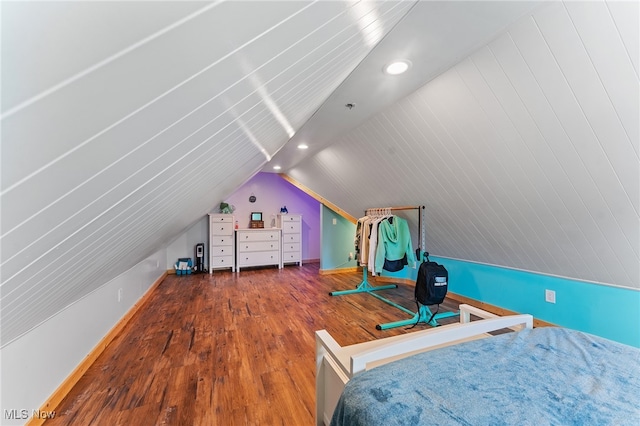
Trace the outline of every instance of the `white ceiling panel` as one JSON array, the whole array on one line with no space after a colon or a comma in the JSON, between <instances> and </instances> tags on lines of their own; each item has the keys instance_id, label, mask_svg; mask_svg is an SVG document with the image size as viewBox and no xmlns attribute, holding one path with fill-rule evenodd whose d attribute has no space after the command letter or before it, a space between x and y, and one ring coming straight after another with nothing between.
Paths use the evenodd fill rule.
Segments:
<instances>
[{"instance_id":1,"label":"white ceiling panel","mask_svg":"<svg viewBox=\"0 0 640 426\"><path fill-rule=\"evenodd\" d=\"M640 140L638 121L638 116L633 114L634 110L640 102L640 90L630 91L624 88L638 86L638 75L633 67L628 65L631 60L627 46L619 41L625 40L618 29L618 25L609 12L608 5L601 1L589 8L579 7L570 2L566 6L569 18L577 30L588 54L589 60L593 62L592 67L601 81L615 114L622 124L622 131L626 132L630 147L636 151L637 156L639 147L630 142ZM638 2L633 2L630 6L636 9L636 16L638 16ZM638 54L638 44L630 47ZM639 36L636 32L636 44ZM597 19L600 15L605 19ZM592 30L593 24L598 26ZM616 52L611 54L612 48Z\"/></svg>"},{"instance_id":2,"label":"white ceiling panel","mask_svg":"<svg viewBox=\"0 0 640 426\"><path fill-rule=\"evenodd\" d=\"M596 68L596 63L592 61L593 54L589 55L587 49L590 45L584 43L580 28L572 26L573 21L562 4L555 4L539 14L536 20L554 57L560 66L570 88L579 103L600 148L598 154L610 164L633 206L638 206L640 197L640 180L637 173L638 151L633 149L633 145L615 109L602 77L603 72ZM621 47L608 53L615 60L609 61L598 61L607 71L609 63L629 72L620 72L624 76L634 76L625 50ZM617 82L630 92L629 112L624 116L634 116L636 128L638 124L638 114L632 114L638 111L638 102L632 102L638 99L638 79L631 78ZM598 37L607 37L597 32L603 25L583 27L582 33L592 33L588 40ZM610 39L610 43L620 44L620 36ZM608 22L611 18L605 7L603 15ZM583 7L576 10L592 9ZM594 53L602 53L599 48ZM595 13L586 13L593 17ZM599 7L593 4L592 8Z\"/></svg>"},{"instance_id":3,"label":"white ceiling panel","mask_svg":"<svg viewBox=\"0 0 640 426\"><path fill-rule=\"evenodd\" d=\"M316 153L341 134L355 128L368 117L417 89L494 38L510 24L540 3L536 1L503 2L499 1L420 1L413 5L404 1L403 5L410 5L411 9L389 35L383 38L375 48L344 81L315 114L274 158L271 163L265 166L264 171L273 171L272 167L276 164L287 170L309 155ZM383 74L383 67L391 61L403 58L412 60L410 72L400 78ZM306 143L311 148L303 154L295 148L300 143ZM356 108L349 110L345 109L346 103L356 103Z\"/></svg>"},{"instance_id":4,"label":"white ceiling panel","mask_svg":"<svg viewBox=\"0 0 640 426\"><path fill-rule=\"evenodd\" d=\"M626 2L616 2L614 1L605 3L609 13L611 16L622 40L622 43L633 66L636 76L639 74L640 66L640 29L638 26L638 17L640 14L640 3L632 1Z\"/></svg>"},{"instance_id":5,"label":"white ceiling panel","mask_svg":"<svg viewBox=\"0 0 640 426\"><path fill-rule=\"evenodd\" d=\"M2 76L12 84L3 85L2 104L3 113L17 109L41 95L84 73L107 60L123 53L158 36L176 26L184 25L217 5L203 2L159 2L152 10L142 2L120 2L116 5L109 2L26 2L2 2L3 13L11 18L2 21Z\"/></svg>"},{"instance_id":6,"label":"white ceiling panel","mask_svg":"<svg viewBox=\"0 0 640 426\"><path fill-rule=\"evenodd\" d=\"M278 52L283 43L287 46L291 43L285 40L278 44L268 36L290 18L290 14L310 6L295 2L280 2L278 7L262 6L263 11L252 9L262 19L248 19L251 25L239 27L227 43L211 42L228 39L226 32L233 21L244 15L250 6L244 2L233 2L212 9L194 19L187 25L183 25L141 46L134 51L111 62L26 108L21 114L14 114L3 119L4 151L14 160L9 164L3 165L2 176L3 191L35 172L84 145L92 143L96 138L125 122L142 125L149 132L154 131L153 125L160 127L167 120L176 120L182 116L180 106L189 111L198 105L191 97L184 103L173 104L170 95L188 89L204 92L205 99L218 95L231 85L244 77L232 56L241 54L243 47L260 42L261 37L269 37L272 52ZM140 113L151 107L164 111L164 120L147 122ZM266 56L270 49L262 48L261 53ZM38 145L44 138L49 142L43 146ZM224 13L228 7L230 16L226 20Z\"/></svg>"},{"instance_id":7,"label":"white ceiling panel","mask_svg":"<svg viewBox=\"0 0 640 426\"><path fill-rule=\"evenodd\" d=\"M426 204L428 250L434 254L639 289L640 220L638 2L366 1L277 1L163 2L2 2L2 140L0 156L1 346L6 344L169 243L255 173L278 164L293 177L356 217L367 207ZM382 66L397 57L412 60L408 74L392 77L382 73ZM295 149L300 141L311 145L305 153Z\"/></svg>"},{"instance_id":8,"label":"white ceiling panel","mask_svg":"<svg viewBox=\"0 0 640 426\"><path fill-rule=\"evenodd\" d=\"M426 204L427 224L427 249L434 254L624 287L640 289L640 230L639 207L640 163L638 155L639 87L636 43L629 34L638 34L637 4L613 2L555 2L543 4L475 52L410 95L366 120L360 127L332 139L326 147L289 170L290 175L356 217L369 207ZM385 41L393 43L393 31Z\"/></svg>"},{"instance_id":9,"label":"white ceiling panel","mask_svg":"<svg viewBox=\"0 0 640 426\"><path fill-rule=\"evenodd\" d=\"M2 346L167 244L260 169L279 150L414 4L410 2L286 1L288 2L99 2L2 3L3 86L12 88L2 92L1 202ZM70 274L69 270L82 263L83 269ZM104 31L122 28L116 35Z\"/></svg>"}]
</instances>

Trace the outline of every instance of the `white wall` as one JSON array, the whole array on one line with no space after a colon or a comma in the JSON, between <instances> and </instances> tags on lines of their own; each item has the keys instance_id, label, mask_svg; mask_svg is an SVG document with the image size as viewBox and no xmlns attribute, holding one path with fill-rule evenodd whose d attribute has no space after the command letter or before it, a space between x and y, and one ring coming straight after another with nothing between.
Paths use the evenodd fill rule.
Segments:
<instances>
[{"instance_id":1,"label":"white wall","mask_svg":"<svg viewBox=\"0 0 640 426\"><path fill-rule=\"evenodd\" d=\"M201 243L205 243L205 266L208 262L208 251L207 247L208 243L208 216L204 216L187 230L176 238L167 248L167 254L166 263L168 269L172 269L178 258L188 257L192 259L195 265L195 245Z\"/></svg>"},{"instance_id":2,"label":"white wall","mask_svg":"<svg viewBox=\"0 0 640 426\"><path fill-rule=\"evenodd\" d=\"M0 350L2 392L0 396L0 425L20 424L25 421L5 420L5 410L26 410L30 413L41 406L99 342L133 306L166 269L166 253L164 249L157 252L124 273L68 307L38 326L7 345ZM118 289L122 289L122 300L118 301Z\"/></svg>"}]
</instances>

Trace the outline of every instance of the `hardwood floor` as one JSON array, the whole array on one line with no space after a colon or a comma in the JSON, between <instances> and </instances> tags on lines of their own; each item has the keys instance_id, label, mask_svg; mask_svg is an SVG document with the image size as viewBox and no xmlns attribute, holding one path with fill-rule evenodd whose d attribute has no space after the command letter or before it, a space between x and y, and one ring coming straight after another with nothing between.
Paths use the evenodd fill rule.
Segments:
<instances>
[{"instance_id":1,"label":"hardwood floor","mask_svg":"<svg viewBox=\"0 0 640 426\"><path fill-rule=\"evenodd\" d=\"M407 314L367 294L359 294L331 297L329 291L355 288L362 279L361 273L318 275L318 264L309 264L302 267L247 269L238 274L227 271L215 271L213 275L169 276L82 378L56 409L56 417L44 425L310 425L314 422L315 400L315 330L327 329L341 345L346 345L409 332L403 327L380 331L375 329L376 324L407 319ZM413 285L401 284L398 289L381 291L385 297L414 311ZM440 311L458 309L455 302L445 301ZM423 329L428 325L420 324L411 331ZM440 323L458 321L454 316Z\"/></svg>"}]
</instances>

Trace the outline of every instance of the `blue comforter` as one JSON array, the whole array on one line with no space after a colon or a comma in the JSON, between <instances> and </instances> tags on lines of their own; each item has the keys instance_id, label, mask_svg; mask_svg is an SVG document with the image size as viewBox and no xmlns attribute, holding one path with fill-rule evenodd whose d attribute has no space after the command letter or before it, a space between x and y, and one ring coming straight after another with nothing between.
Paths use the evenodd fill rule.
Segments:
<instances>
[{"instance_id":1,"label":"blue comforter","mask_svg":"<svg viewBox=\"0 0 640 426\"><path fill-rule=\"evenodd\" d=\"M635 348L572 330L549 327L523 331L465 343L412 356L357 375L347 383L332 418L331 426L419 425L640 425L640 350Z\"/></svg>"}]
</instances>

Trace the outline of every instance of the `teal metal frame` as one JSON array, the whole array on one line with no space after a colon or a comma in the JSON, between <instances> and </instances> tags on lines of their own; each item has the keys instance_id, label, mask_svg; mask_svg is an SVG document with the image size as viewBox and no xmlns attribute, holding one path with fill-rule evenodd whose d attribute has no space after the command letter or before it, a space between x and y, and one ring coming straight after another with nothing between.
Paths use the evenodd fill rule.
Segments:
<instances>
[{"instance_id":1,"label":"teal metal frame","mask_svg":"<svg viewBox=\"0 0 640 426\"><path fill-rule=\"evenodd\" d=\"M396 284L388 285L375 287L375 286L370 285L367 279L367 266L363 266L363 279L361 283L353 290L334 291L329 293L332 296L336 296L349 294L364 293L370 293L378 298L379 296L371 292L375 291L382 290L397 288L399 286ZM385 300L387 299L381 298ZM393 304L393 302L389 302Z\"/></svg>"},{"instance_id":2,"label":"teal metal frame","mask_svg":"<svg viewBox=\"0 0 640 426\"><path fill-rule=\"evenodd\" d=\"M363 266L363 278L361 283L353 290L334 291L329 293L332 296L336 296L360 293L368 293L384 302L397 308L413 316L411 319L376 325L376 329L381 330L403 326L416 325L419 323L425 323L433 327L438 327L437 319L460 315L459 312L444 312L439 314L433 315L427 306L423 305L419 305L419 311L416 313L402 306L375 293L375 291L397 288L397 284L386 285L382 286L373 286L367 282L367 266ZM424 220L424 212L425 206L409 206L405 207L392 207L380 209L367 209L364 214L370 214L369 212L384 210L390 212L394 210L418 210L418 227L420 232L422 247L425 247L426 232L423 226ZM428 253L423 252L419 247L416 251L418 260L423 256L428 257ZM422 252L422 256L418 255Z\"/></svg>"},{"instance_id":3,"label":"teal metal frame","mask_svg":"<svg viewBox=\"0 0 640 426\"><path fill-rule=\"evenodd\" d=\"M367 267L363 266L363 280L355 289L351 290L334 291L329 293L332 296L337 296L360 293L368 293L382 301L403 311L414 316L410 319L376 325L376 329L380 330L384 330L397 327L413 325L420 323L425 323L433 327L439 326L436 320L459 315L459 312L444 312L439 314L433 315L428 307L424 305L419 305L419 311L416 313L400 305L377 294L374 291L398 288L397 284L386 285L382 286L372 286L367 279Z\"/></svg>"},{"instance_id":4,"label":"teal metal frame","mask_svg":"<svg viewBox=\"0 0 640 426\"><path fill-rule=\"evenodd\" d=\"M433 315L428 307L424 305L420 305L419 310L417 313L396 305L404 311L414 315L413 318L399 321L376 325L376 329L380 330L384 330L396 327L414 325L421 323L425 323L433 327L437 327L439 325L436 320L459 315L459 312L445 312Z\"/></svg>"}]
</instances>

